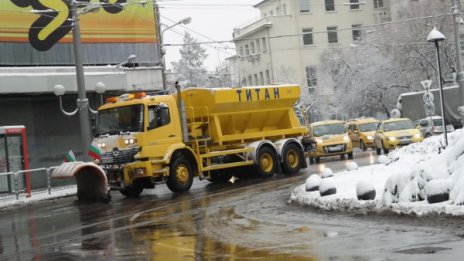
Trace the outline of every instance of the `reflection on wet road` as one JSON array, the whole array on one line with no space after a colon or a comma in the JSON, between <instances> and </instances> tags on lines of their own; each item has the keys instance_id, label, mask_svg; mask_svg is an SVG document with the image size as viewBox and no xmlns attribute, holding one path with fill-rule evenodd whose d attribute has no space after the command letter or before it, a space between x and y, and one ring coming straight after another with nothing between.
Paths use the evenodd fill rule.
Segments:
<instances>
[{"instance_id":1,"label":"reflection on wet road","mask_svg":"<svg viewBox=\"0 0 464 261\"><path fill-rule=\"evenodd\" d=\"M328 167L335 171L346 169L346 161L341 161L337 158L327 158L296 176L287 176L280 174L265 180L249 178L242 173L236 183L215 184L196 180L190 192L178 195L172 194L166 187L161 186L137 199L126 199L114 193L113 201L109 204L79 205L69 198L16 210L2 211L0 221L0 260L81 260L85 259L100 260L434 260L439 258L449 260L462 260L463 252L461 248L462 240L457 229L423 226L414 222L410 224L402 224L393 219L359 216L347 216L321 211L306 209L286 204L293 187L303 183L310 173L317 173ZM354 161L361 165L371 164L377 159L372 151L356 154Z\"/></svg>"}]
</instances>

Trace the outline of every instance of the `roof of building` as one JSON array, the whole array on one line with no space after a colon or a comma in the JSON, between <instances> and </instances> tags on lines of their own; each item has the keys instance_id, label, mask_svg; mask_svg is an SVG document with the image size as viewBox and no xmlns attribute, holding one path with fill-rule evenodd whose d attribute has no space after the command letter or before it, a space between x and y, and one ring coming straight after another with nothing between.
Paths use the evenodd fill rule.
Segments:
<instances>
[{"instance_id":1,"label":"roof of building","mask_svg":"<svg viewBox=\"0 0 464 261\"><path fill-rule=\"evenodd\" d=\"M269 0L264 0L259 2L256 4L252 6L255 8L256 8L261 5L265 3L266 2L271 1Z\"/></svg>"}]
</instances>

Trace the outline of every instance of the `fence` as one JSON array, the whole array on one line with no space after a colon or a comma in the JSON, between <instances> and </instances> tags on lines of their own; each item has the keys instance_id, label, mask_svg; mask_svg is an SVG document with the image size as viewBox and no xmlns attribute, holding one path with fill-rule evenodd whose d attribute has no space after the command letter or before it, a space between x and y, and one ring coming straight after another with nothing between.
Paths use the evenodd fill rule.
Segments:
<instances>
[{"instance_id":1,"label":"fence","mask_svg":"<svg viewBox=\"0 0 464 261\"><path fill-rule=\"evenodd\" d=\"M17 200L24 197L32 197L35 195L48 193L49 196L54 192L69 188L76 187L76 182L74 178L66 179L51 179L51 175L56 166L53 167L33 169L29 170L23 170L15 172L10 172L0 173L0 200L15 199ZM27 174L29 177L30 193L28 193L27 186Z\"/></svg>"}]
</instances>

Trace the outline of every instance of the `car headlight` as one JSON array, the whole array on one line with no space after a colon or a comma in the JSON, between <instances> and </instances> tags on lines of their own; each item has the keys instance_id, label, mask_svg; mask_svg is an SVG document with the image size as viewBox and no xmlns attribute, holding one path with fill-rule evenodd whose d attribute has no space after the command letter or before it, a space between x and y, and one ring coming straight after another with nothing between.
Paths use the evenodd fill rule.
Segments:
<instances>
[{"instance_id":1,"label":"car headlight","mask_svg":"<svg viewBox=\"0 0 464 261\"><path fill-rule=\"evenodd\" d=\"M348 135L346 135L343 137L344 141L348 142L346 141L350 141L350 139Z\"/></svg>"},{"instance_id":2,"label":"car headlight","mask_svg":"<svg viewBox=\"0 0 464 261\"><path fill-rule=\"evenodd\" d=\"M391 141L395 141L396 139L396 137L391 136L387 138L389 139L387 140Z\"/></svg>"},{"instance_id":3,"label":"car headlight","mask_svg":"<svg viewBox=\"0 0 464 261\"><path fill-rule=\"evenodd\" d=\"M375 138L372 136L367 136L368 141L369 140L373 140Z\"/></svg>"},{"instance_id":4,"label":"car headlight","mask_svg":"<svg viewBox=\"0 0 464 261\"><path fill-rule=\"evenodd\" d=\"M420 134L416 134L415 133L414 138L418 139L422 138L422 134L418 133Z\"/></svg>"}]
</instances>

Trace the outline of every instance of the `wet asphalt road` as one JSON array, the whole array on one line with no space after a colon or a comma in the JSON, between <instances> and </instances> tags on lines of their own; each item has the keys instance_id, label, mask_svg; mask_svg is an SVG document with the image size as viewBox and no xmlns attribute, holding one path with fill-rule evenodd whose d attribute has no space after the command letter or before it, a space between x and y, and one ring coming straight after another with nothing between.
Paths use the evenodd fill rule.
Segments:
<instances>
[{"instance_id":1,"label":"wet asphalt road","mask_svg":"<svg viewBox=\"0 0 464 261\"><path fill-rule=\"evenodd\" d=\"M145 193L138 199L126 199L114 192L111 204L78 204L74 198L59 199L17 209L0 211L0 260L464 260L463 240L464 228L460 219L435 218L431 220L397 216L376 216L348 215L298 207L286 203L293 188L303 183L309 174L319 172L326 166L336 171L346 169L346 162L335 157L322 160L321 164L314 165L294 176L279 174L269 179L250 179L241 175L236 183L213 184L206 181L195 180L194 185L188 193L173 195L164 185ZM360 165L373 164L376 159L376 153L355 151L355 161Z\"/></svg>"}]
</instances>

